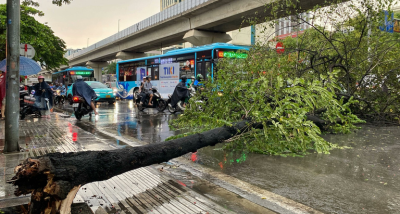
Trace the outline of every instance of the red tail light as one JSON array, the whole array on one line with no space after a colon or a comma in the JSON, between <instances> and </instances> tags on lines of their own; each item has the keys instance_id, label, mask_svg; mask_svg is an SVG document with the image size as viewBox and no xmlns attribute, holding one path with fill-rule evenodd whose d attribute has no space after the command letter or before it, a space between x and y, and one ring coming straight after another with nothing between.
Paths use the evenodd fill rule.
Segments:
<instances>
[{"instance_id":1,"label":"red tail light","mask_svg":"<svg viewBox=\"0 0 400 214\"><path fill-rule=\"evenodd\" d=\"M76 102L80 101L79 100L79 97L73 97L73 101Z\"/></svg>"}]
</instances>

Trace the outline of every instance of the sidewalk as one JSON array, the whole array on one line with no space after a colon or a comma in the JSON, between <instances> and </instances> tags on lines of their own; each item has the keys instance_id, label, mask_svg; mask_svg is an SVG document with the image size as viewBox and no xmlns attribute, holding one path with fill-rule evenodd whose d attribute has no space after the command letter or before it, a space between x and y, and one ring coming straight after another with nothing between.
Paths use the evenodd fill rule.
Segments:
<instances>
[{"instance_id":1,"label":"sidewalk","mask_svg":"<svg viewBox=\"0 0 400 214\"><path fill-rule=\"evenodd\" d=\"M82 187L75 198L73 203L79 203L86 202L94 213L101 207L106 213L161 213L159 214L169 213L173 214L178 213L231 213L231 212L209 200L205 197L180 184L173 179L161 173L152 166L148 166L116 176L106 181L90 183ZM29 202L29 196L16 197L13 193L16 188L5 182L14 175L13 168L28 157L35 157L54 152L75 152L89 150L108 150L122 148L130 145L124 145L118 142L118 146L114 144L115 139L104 137L100 137L99 133L91 132L74 126L77 121L69 116L58 113L52 113L52 119L38 119L28 118L24 121L20 121L20 145L25 151L13 154L0 154L0 175L2 178L0 181L0 208L25 204ZM0 121L0 150L4 149L4 121Z\"/></svg>"}]
</instances>

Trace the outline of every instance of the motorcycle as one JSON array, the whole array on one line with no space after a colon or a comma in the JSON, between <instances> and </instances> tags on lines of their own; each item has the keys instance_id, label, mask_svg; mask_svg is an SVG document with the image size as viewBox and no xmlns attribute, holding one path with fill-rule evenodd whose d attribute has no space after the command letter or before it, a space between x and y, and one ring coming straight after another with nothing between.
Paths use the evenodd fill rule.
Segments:
<instances>
[{"instance_id":1,"label":"motorcycle","mask_svg":"<svg viewBox=\"0 0 400 214\"><path fill-rule=\"evenodd\" d=\"M172 99L172 95L170 94L169 93L168 98L169 98L167 102L168 104L168 111L173 114L179 111L182 112L184 112L189 104L187 101L186 106L187 107L183 107L185 103L185 101L181 100L178 102L175 108L171 106ZM191 86L189 89L189 97L188 101L191 97L194 97L196 93L196 89L195 88ZM197 107L201 112L202 110L202 108L200 104L204 102L201 100L197 100L199 101L196 101Z\"/></svg>"},{"instance_id":2,"label":"motorcycle","mask_svg":"<svg viewBox=\"0 0 400 214\"><path fill-rule=\"evenodd\" d=\"M143 93L135 93L134 96L135 102L138 107L139 110L142 111L146 108L156 108L159 112L163 112L166 108L167 106L167 102L163 99L162 98L156 87L153 87L152 89L153 93L152 106L150 106L148 105L150 97L148 95L146 98L143 104L141 105L140 106L140 102L142 98L144 95Z\"/></svg>"},{"instance_id":3,"label":"motorcycle","mask_svg":"<svg viewBox=\"0 0 400 214\"><path fill-rule=\"evenodd\" d=\"M85 99L79 96L73 96L72 101L73 101L73 105L72 105L74 112L74 114L77 120L81 120L81 118L85 115L89 114L89 117L92 117L92 113L93 109L91 107L85 100Z\"/></svg>"},{"instance_id":4,"label":"motorcycle","mask_svg":"<svg viewBox=\"0 0 400 214\"><path fill-rule=\"evenodd\" d=\"M35 102L36 100L34 96L35 92L35 90L32 90L30 95L28 96L24 96L24 105L20 112L20 119L23 120L27 116L25 115L29 115L33 114L35 118L36 117L42 117L40 109L35 106ZM49 99L46 98L45 101L46 101L46 105L49 106Z\"/></svg>"},{"instance_id":5,"label":"motorcycle","mask_svg":"<svg viewBox=\"0 0 400 214\"><path fill-rule=\"evenodd\" d=\"M57 89L54 93L54 104L56 105L60 104L64 104L65 102L65 95L63 95L61 94L61 90Z\"/></svg>"}]
</instances>

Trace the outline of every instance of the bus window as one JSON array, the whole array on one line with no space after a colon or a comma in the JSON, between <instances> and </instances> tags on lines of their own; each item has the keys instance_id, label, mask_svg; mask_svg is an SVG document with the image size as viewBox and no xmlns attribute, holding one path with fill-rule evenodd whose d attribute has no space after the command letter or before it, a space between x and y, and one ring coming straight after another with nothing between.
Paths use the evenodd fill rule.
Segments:
<instances>
[{"instance_id":1,"label":"bus window","mask_svg":"<svg viewBox=\"0 0 400 214\"><path fill-rule=\"evenodd\" d=\"M119 73L119 81L136 81L136 72L134 67L130 66L131 67L121 67Z\"/></svg>"},{"instance_id":2,"label":"bus window","mask_svg":"<svg viewBox=\"0 0 400 214\"><path fill-rule=\"evenodd\" d=\"M208 80L209 77L211 77L211 61L201 61L203 62L198 62L197 65L197 72L195 73L200 74L203 76L204 80Z\"/></svg>"},{"instance_id":3,"label":"bus window","mask_svg":"<svg viewBox=\"0 0 400 214\"><path fill-rule=\"evenodd\" d=\"M153 80L159 80L159 67L158 66L156 67L151 68L153 69L152 81Z\"/></svg>"},{"instance_id":4,"label":"bus window","mask_svg":"<svg viewBox=\"0 0 400 214\"><path fill-rule=\"evenodd\" d=\"M181 61L179 62L180 68L180 79L184 74L187 78L191 78L189 77L194 76L194 66L190 65L190 61L188 64L187 61Z\"/></svg>"},{"instance_id":5,"label":"bus window","mask_svg":"<svg viewBox=\"0 0 400 214\"><path fill-rule=\"evenodd\" d=\"M209 61L205 62L205 75L206 73L205 79L211 78L211 63L212 62Z\"/></svg>"},{"instance_id":6,"label":"bus window","mask_svg":"<svg viewBox=\"0 0 400 214\"><path fill-rule=\"evenodd\" d=\"M151 80L159 80L159 68L158 64L156 67L155 65L153 66L147 67L147 76L151 76Z\"/></svg>"}]
</instances>

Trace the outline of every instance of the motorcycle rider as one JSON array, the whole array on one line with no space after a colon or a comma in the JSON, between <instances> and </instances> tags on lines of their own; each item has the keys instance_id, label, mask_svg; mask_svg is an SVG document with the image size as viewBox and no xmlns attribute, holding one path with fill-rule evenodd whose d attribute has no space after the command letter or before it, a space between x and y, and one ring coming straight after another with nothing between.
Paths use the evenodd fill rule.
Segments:
<instances>
[{"instance_id":1,"label":"motorcycle rider","mask_svg":"<svg viewBox=\"0 0 400 214\"><path fill-rule=\"evenodd\" d=\"M201 86L203 86L203 84L201 83L203 80L203 76L200 74L199 73L196 77L196 79L194 83L194 86L196 90Z\"/></svg>"},{"instance_id":2,"label":"motorcycle rider","mask_svg":"<svg viewBox=\"0 0 400 214\"><path fill-rule=\"evenodd\" d=\"M65 86L61 83L59 83L59 88L58 86L57 90L60 90L60 94L63 96L67 95L66 94L66 90Z\"/></svg>"},{"instance_id":3,"label":"motorcycle rider","mask_svg":"<svg viewBox=\"0 0 400 214\"><path fill-rule=\"evenodd\" d=\"M146 81L143 86L143 91L144 89L145 96L142 96L142 98L140 104L142 105L145 100L148 97L146 96L150 96L150 100L149 101L148 106L152 106L151 102L152 102L153 97L153 93L152 88L153 87L150 81L151 79L149 75L147 78L146 76Z\"/></svg>"},{"instance_id":4,"label":"motorcycle rider","mask_svg":"<svg viewBox=\"0 0 400 214\"><path fill-rule=\"evenodd\" d=\"M35 99L35 104L33 105L39 109L42 116L46 118L50 118L50 109L52 108L53 100L53 94L52 90L48 84L44 81L44 77L42 76L38 76L38 79L39 83L38 83L34 86L35 94L34 93Z\"/></svg>"},{"instance_id":5,"label":"motorcycle rider","mask_svg":"<svg viewBox=\"0 0 400 214\"><path fill-rule=\"evenodd\" d=\"M181 77L181 82L179 82L175 89L173 94L171 98L171 103L168 105L171 105L171 107L175 108L179 101L183 100L187 101L186 100L189 96L189 90L191 89L186 86L187 77L184 75L182 76ZM186 105L186 101L183 106L184 108Z\"/></svg>"},{"instance_id":6,"label":"motorcycle rider","mask_svg":"<svg viewBox=\"0 0 400 214\"><path fill-rule=\"evenodd\" d=\"M95 107L95 103L93 102L97 97L96 93L95 92L87 83L83 81L82 76L77 76L77 79L73 86L72 90L73 96L79 96L83 98L91 107L96 115L98 115L98 113Z\"/></svg>"}]
</instances>

